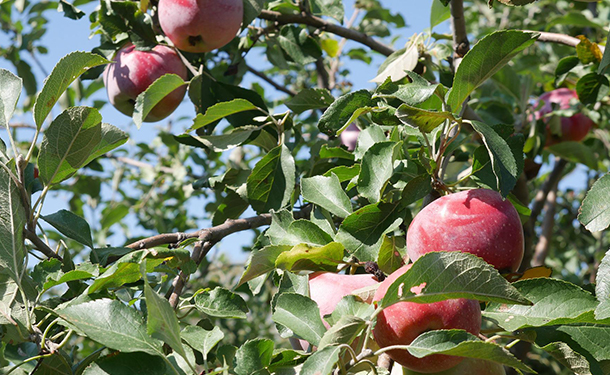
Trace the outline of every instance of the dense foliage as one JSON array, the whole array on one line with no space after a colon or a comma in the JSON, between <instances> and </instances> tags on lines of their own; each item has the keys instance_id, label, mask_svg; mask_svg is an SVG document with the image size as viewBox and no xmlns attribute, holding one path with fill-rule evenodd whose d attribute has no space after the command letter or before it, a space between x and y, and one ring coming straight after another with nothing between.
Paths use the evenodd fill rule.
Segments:
<instances>
[{"instance_id":1,"label":"dense foliage","mask_svg":"<svg viewBox=\"0 0 610 375\"><path fill-rule=\"evenodd\" d=\"M0 71L0 372L15 374L388 374L393 365L373 341L372 330L382 309L404 301L426 303L465 298L481 301L483 325L479 336L460 330L433 330L400 347L416 357L443 354L493 361L519 371L546 374L610 374L610 256L606 257L610 219L610 185L609 80L610 53L605 48L610 11L608 3L540 0L433 0L429 29L412 37L404 48L393 49L391 38L404 30L409 3L402 9L387 9L381 0L358 0L347 22L342 0L244 0L241 33L224 47L205 53L178 52L189 70L188 79L164 74L134 100L133 122L139 129L155 105L176 88L188 87L187 99L180 105L194 107L197 113L183 134L161 130L150 143L128 144L130 133L104 121L92 96L104 88L101 72L128 41L144 52L169 41L160 29L156 1L102 1L89 15L77 8L88 1L37 2L10 0L0 2L0 25L12 44L0 53L15 69ZM497 270L480 258L461 252L432 252L421 257L389 289L385 297L371 304L374 288L363 288L343 298L331 315L320 317L320 303L310 298L308 271L388 275L408 262L405 236L410 223L422 208L443 195L474 188L495 189L517 209L524 230L525 256L518 271ZM43 83L37 81L28 62L47 51L42 42L48 12L59 10L69 19L89 18L92 33L100 36L100 44L90 52L72 52L57 63ZM210 250L227 236L244 231L256 232L244 266L211 255ZM351 90L350 60L370 61L380 54L386 56L372 90ZM584 140L548 141L562 131L562 120L581 113L596 123ZM575 99L544 114L539 96L562 86L576 91ZM62 190L69 195L69 209L43 215L42 207L52 193ZM587 190L558 189L559 182L574 170L585 171ZM273 85L277 92L266 92L261 85L239 86L248 71ZM352 123L361 130L353 148L341 142L340 135ZM261 50L273 67L263 72L251 65L252 55ZM33 122L14 124L13 115L32 112ZM433 32L446 21L451 22L452 35ZM197 228L200 219L210 219L211 227ZM297 338L317 349L301 350Z\"/></svg>"}]
</instances>

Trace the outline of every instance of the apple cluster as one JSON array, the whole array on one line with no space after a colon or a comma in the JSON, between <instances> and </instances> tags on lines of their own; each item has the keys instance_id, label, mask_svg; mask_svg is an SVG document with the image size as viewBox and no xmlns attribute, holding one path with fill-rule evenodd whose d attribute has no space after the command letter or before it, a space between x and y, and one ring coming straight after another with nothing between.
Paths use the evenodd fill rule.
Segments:
<instances>
[{"instance_id":1,"label":"apple cluster","mask_svg":"<svg viewBox=\"0 0 610 375\"><path fill-rule=\"evenodd\" d=\"M494 190L474 189L444 196L431 203L419 212L410 225L407 232L407 252L412 262L430 251L458 251L470 253L480 257L500 271L516 271L520 266L524 253L524 237L519 215L511 203ZM433 303L399 302L385 308L378 314L373 334L376 343L380 348L396 345L407 345L425 331L441 329L463 329L477 336L481 327L481 309L478 301L465 299L450 299ZM389 350L388 354L393 360L406 368L410 374L424 373L461 374L505 374L503 366L485 361L445 355L432 355L421 358L414 357L405 350ZM322 317L332 312L341 298L358 289L375 284L375 279L369 275L340 275L329 273L315 273L310 276L310 297L319 304ZM392 283L409 270L412 264L407 264L394 272L378 285L373 301L381 301ZM411 291L416 294L421 292L422 287L415 287Z\"/></svg>"},{"instance_id":2,"label":"apple cluster","mask_svg":"<svg viewBox=\"0 0 610 375\"><path fill-rule=\"evenodd\" d=\"M243 0L160 0L158 6L158 16L161 29L174 46L181 50L194 53L204 53L220 48L227 44L235 37L241 26L243 15ZM127 44L114 56L114 63L107 66L104 72L103 77L110 103L122 113L128 116L133 114L136 98L156 80L166 74L176 74L186 81L187 70L177 52L169 46L157 45L150 51L139 51L131 44ZM162 99L151 111L144 121L151 122L159 121L170 115L180 104L186 92L186 88L182 87L173 91Z\"/></svg>"}]
</instances>

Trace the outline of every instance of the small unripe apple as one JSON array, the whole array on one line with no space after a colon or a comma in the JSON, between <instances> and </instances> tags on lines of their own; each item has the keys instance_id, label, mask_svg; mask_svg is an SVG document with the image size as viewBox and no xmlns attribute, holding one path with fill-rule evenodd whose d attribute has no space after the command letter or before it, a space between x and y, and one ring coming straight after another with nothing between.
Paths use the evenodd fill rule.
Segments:
<instances>
[{"instance_id":1,"label":"small unripe apple","mask_svg":"<svg viewBox=\"0 0 610 375\"><path fill-rule=\"evenodd\" d=\"M547 124L547 139L546 146L566 141L579 141L583 140L594 125L592 120L582 113L575 113L572 117L560 117L561 129L561 135L553 133ZM571 106L570 102L574 99L579 100L576 91L566 88L561 88L543 94L539 98L544 104L536 113L536 119L542 118L553 111L555 103L555 107L561 110L569 109ZM542 121L548 122L548 117Z\"/></svg>"},{"instance_id":2,"label":"small unripe apple","mask_svg":"<svg viewBox=\"0 0 610 375\"><path fill-rule=\"evenodd\" d=\"M465 358L458 365L447 370L435 373L437 375L505 375L506 373L503 365L496 362L473 358ZM422 374L414 371L408 370L400 375L415 375Z\"/></svg>"},{"instance_id":3,"label":"small unripe apple","mask_svg":"<svg viewBox=\"0 0 610 375\"><path fill-rule=\"evenodd\" d=\"M356 147L358 137L360 133L360 129L353 123L351 123L340 135L340 139L342 144L346 146L349 151L353 151Z\"/></svg>"},{"instance_id":4,"label":"small unripe apple","mask_svg":"<svg viewBox=\"0 0 610 375\"><path fill-rule=\"evenodd\" d=\"M222 47L227 44L235 37L241 26L243 15L243 0L160 0L158 6L159 22L163 31L176 47L182 50L195 53L208 52Z\"/></svg>"},{"instance_id":5,"label":"small unripe apple","mask_svg":"<svg viewBox=\"0 0 610 375\"><path fill-rule=\"evenodd\" d=\"M134 45L129 44L117 53L112 64L107 65L103 77L110 103L121 112L128 116L132 116L136 100L139 94L143 92L157 79L166 74L171 73L175 74L186 80L188 71L175 51L167 46L157 45L150 51L137 51ZM153 108L144 121L151 122L162 120L171 114L180 104L186 92L186 86L181 86L166 96Z\"/></svg>"},{"instance_id":6,"label":"small unripe apple","mask_svg":"<svg viewBox=\"0 0 610 375\"><path fill-rule=\"evenodd\" d=\"M480 257L500 271L516 271L520 266L524 253L524 237L522 225L517 211L508 200L503 200L500 194L494 191L485 189L475 189L447 195L435 200L419 212L409 226L407 233L407 250L410 260L415 261L424 254L434 251L458 251L470 253Z\"/></svg>"},{"instance_id":7,"label":"small unripe apple","mask_svg":"<svg viewBox=\"0 0 610 375\"><path fill-rule=\"evenodd\" d=\"M382 348L395 345L408 345L421 334L430 330L447 329L463 329L477 336L480 331L481 323L481 312L479 302L474 300L462 299L451 299L432 303L398 302L382 310L377 317L377 321L373 333L376 343ZM414 357L406 350L389 350L388 354L394 361L411 370L426 373L432 373L446 370L457 365L464 358L454 356L435 354L420 358ZM379 286L374 297L374 301L382 300L391 284L400 276L407 272L412 265L411 263L400 268L385 279ZM421 292L422 287L416 287L411 289L415 293Z\"/></svg>"}]
</instances>

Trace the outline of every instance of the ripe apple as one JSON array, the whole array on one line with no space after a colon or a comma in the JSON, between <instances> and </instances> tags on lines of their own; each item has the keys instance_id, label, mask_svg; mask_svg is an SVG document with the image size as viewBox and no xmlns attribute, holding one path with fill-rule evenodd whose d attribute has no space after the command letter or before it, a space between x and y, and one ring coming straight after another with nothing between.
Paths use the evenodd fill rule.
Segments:
<instances>
[{"instance_id":1,"label":"ripe apple","mask_svg":"<svg viewBox=\"0 0 610 375\"><path fill-rule=\"evenodd\" d=\"M160 45L155 46L151 51L137 51L134 45L129 44L117 53L112 64L107 65L103 77L110 103L124 115L132 116L137 96L144 91L157 79L165 74L172 73L177 75L186 80L187 76L187 71L185 66L174 50L166 46ZM186 92L186 86L182 86L169 94L164 98L153 108L144 121L153 122L161 120L170 115L180 104Z\"/></svg>"},{"instance_id":2,"label":"ripe apple","mask_svg":"<svg viewBox=\"0 0 610 375\"><path fill-rule=\"evenodd\" d=\"M481 325L481 312L479 302L474 300L462 299L451 299L427 304L411 302L399 302L384 309L379 313L373 332L376 343L382 348L394 345L408 345L421 334L427 331L441 329L463 329L475 335L479 333ZM443 371L455 366L462 361L462 357L435 354L420 358L413 357L407 350L393 350L386 352L394 361L411 370L427 373ZM379 286L374 297L374 301L380 301L385 295L389 287L397 278L405 273L413 264L409 264L400 268L385 279ZM416 287L411 290L416 293L421 291L422 287Z\"/></svg>"},{"instance_id":3,"label":"ripe apple","mask_svg":"<svg viewBox=\"0 0 610 375\"><path fill-rule=\"evenodd\" d=\"M437 375L505 375L506 373L503 365L499 364L500 363L485 360L472 358L465 358L458 365L447 370L435 373ZM421 373L409 370L407 370L403 373L399 375L417 375Z\"/></svg>"},{"instance_id":4,"label":"ripe apple","mask_svg":"<svg viewBox=\"0 0 610 375\"><path fill-rule=\"evenodd\" d=\"M523 229L517 211L508 200L503 200L500 194L494 191L485 189L474 189L444 196L434 201L419 212L411 223L407 232L407 251L410 258L414 261L424 254L433 251L458 251L471 253L480 257L500 271L516 271L520 266L524 253L524 238Z\"/></svg>"},{"instance_id":5,"label":"ripe apple","mask_svg":"<svg viewBox=\"0 0 610 375\"><path fill-rule=\"evenodd\" d=\"M561 135L553 133L547 124L547 146L566 141L580 141L585 138L589 131L594 126L594 122L582 113L577 113L570 117L560 117L561 129ZM570 103L572 99L579 100L576 91L566 88L561 88L546 93L540 96L539 100L545 104L535 114L536 119L542 118L553 111L553 104L561 110L569 109L571 107ZM543 121L548 122L548 118L544 118Z\"/></svg>"},{"instance_id":6,"label":"ripe apple","mask_svg":"<svg viewBox=\"0 0 610 375\"><path fill-rule=\"evenodd\" d=\"M208 52L222 47L228 43L235 37L241 26L243 15L243 0L160 0L158 6L159 22L163 31L176 47L182 50L195 53Z\"/></svg>"},{"instance_id":7,"label":"ripe apple","mask_svg":"<svg viewBox=\"0 0 610 375\"><path fill-rule=\"evenodd\" d=\"M356 147L358 137L360 130L353 122L340 134L340 139L342 144L346 146L349 151L353 151Z\"/></svg>"},{"instance_id":8,"label":"ripe apple","mask_svg":"<svg viewBox=\"0 0 610 375\"><path fill-rule=\"evenodd\" d=\"M338 274L330 272L315 272L309 275L309 282L310 298L318 304L324 325L328 328L331 326L323 319L324 316L332 313L342 298L359 289L379 283L372 275L364 274L350 275ZM310 344L304 340L291 340L292 347L296 349L305 350Z\"/></svg>"}]
</instances>

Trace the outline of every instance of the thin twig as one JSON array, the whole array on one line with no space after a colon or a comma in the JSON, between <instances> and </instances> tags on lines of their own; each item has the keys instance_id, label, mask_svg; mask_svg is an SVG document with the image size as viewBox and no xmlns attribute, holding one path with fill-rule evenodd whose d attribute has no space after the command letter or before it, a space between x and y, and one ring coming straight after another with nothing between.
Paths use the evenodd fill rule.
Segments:
<instances>
[{"instance_id":1,"label":"thin twig","mask_svg":"<svg viewBox=\"0 0 610 375\"><path fill-rule=\"evenodd\" d=\"M335 24L327 22L321 18L307 14L285 14L275 11L263 10L259 16L262 19L275 22L280 25L287 24L303 24L318 28L323 30L360 43L367 46L373 50L387 56L393 53L394 49L381 43L364 33Z\"/></svg>"},{"instance_id":2,"label":"thin twig","mask_svg":"<svg viewBox=\"0 0 610 375\"><path fill-rule=\"evenodd\" d=\"M528 32L541 34L540 35L537 40L540 42L545 42L561 44L572 47L576 47L581 41L580 39L564 34L538 31L524 30ZM602 53L604 52L605 48L604 46L598 45L599 48Z\"/></svg>"},{"instance_id":3,"label":"thin twig","mask_svg":"<svg viewBox=\"0 0 610 375\"><path fill-rule=\"evenodd\" d=\"M330 65L329 76L329 85L331 89L334 89L336 85L336 76L338 72L340 64L340 56L343 50L348 39L343 37L338 44L338 48L336 54L336 58L332 61ZM354 12L346 24L347 29L351 29L355 22L360 12L360 8L355 8Z\"/></svg>"},{"instance_id":4,"label":"thin twig","mask_svg":"<svg viewBox=\"0 0 610 375\"><path fill-rule=\"evenodd\" d=\"M545 212L541 227L541 232L538 243L535 248L533 257L531 263L531 267L536 267L544 265L549 250L550 242L552 237L555 220L555 211L556 199L557 185L555 185L548 194L544 208Z\"/></svg>"},{"instance_id":5,"label":"thin twig","mask_svg":"<svg viewBox=\"0 0 610 375\"><path fill-rule=\"evenodd\" d=\"M180 296L185 286L188 281L189 277L184 271L180 271L179 275L175 278L172 284L173 288L172 292L168 300L171 306L175 309L178 305ZM206 242L199 242L195 244L191 258L198 266L208 253L211 249L217 242L211 241Z\"/></svg>"},{"instance_id":6,"label":"thin twig","mask_svg":"<svg viewBox=\"0 0 610 375\"><path fill-rule=\"evenodd\" d=\"M260 78L272 86L276 89L289 95L293 97L297 95L297 93L289 88L281 85L272 80L272 79L262 72L259 71L248 65L246 65L248 71Z\"/></svg>"}]
</instances>

